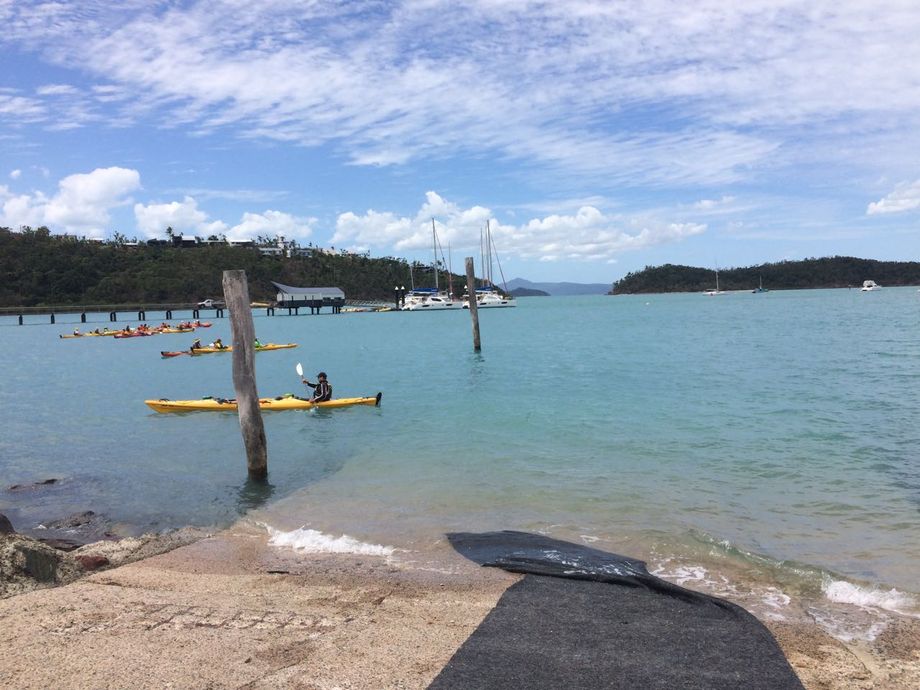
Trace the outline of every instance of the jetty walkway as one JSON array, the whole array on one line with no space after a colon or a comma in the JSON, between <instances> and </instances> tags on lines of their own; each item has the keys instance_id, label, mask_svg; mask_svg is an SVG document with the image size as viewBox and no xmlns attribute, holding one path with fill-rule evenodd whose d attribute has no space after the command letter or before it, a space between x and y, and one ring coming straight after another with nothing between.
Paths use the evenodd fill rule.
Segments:
<instances>
[{"instance_id":1,"label":"jetty walkway","mask_svg":"<svg viewBox=\"0 0 920 690\"><path fill-rule=\"evenodd\" d=\"M17 317L19 326L35 320L27 321L28 317L47 316L50 324L55 324L61 316L79 316L79 323L101 321L116 322L120 319L133 320L135 313L137 321L158 320L169 320L180 317L173 315L180 312L191 313L191 319L212 318L225 318L228 311L226 307L202 307L196 303L140 304L99 305L57 305L0 307L0 317L7 316ZM391 302L380 302L364 300L346 300L325 299L304 301L292 306L271 303L253 304L253 313L268 316L283 315L320 314L327 307L332 314L340 314L344 306L359 307L392 306ZM90 318L94 315L100 315L104 318Z\"/></svg>"}]
</instances>

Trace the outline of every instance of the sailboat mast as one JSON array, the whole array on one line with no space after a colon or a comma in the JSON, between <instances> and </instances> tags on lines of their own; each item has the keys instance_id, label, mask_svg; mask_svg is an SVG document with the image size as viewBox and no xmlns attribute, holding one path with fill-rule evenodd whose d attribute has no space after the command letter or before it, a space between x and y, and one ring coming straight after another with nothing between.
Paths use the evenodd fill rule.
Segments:
<instances>
[{"instance_id":1,"label":"sailboat mast","mask_svg":"<svg viewBox=\"0 0 920 690\"><path fill-rule=\"evenodd\" d=\"M452 263L451 246L449 241L448 243L448 269L449 291L449 298L452 299L453 297L452 276L453 278L452 269Z\"/></svg>"},{"instance_id":2,"label":"sailboat mast","mask_svg":"<svg viewBox=\"0 0 920 690\"><path fill-rule=\"evenodd\" d=\"M492 253L491 238L490 223L487 218L486 229L486 244L487 266L487 276L488 284L490 287L494 286L492 270Z\"/></svg>"},{"instance_id":3,"label":"sailboat mast","mask_svg":"<svg viewBox=\"0 0 920 690\"><path fill-rule=\"evenodd\" d=\"M482 284L486 285L486 246L483 242L483 235L482 228L479 228L479 270L482 271Z\"/></svg>"},{"instance_id":4,"label":"sailboat mast","mask_svg":"<svg viewBox=\"0 0 920 690\"><path fill-rule=\"evenodd\" d=\"M434 217L430 220L432 221L433 248L434 256L434 265L433 263L435 282L435 286L436 292L439 288L438 279L438 268L437 245L437 240Z\"/></svg>"}]
</instances>

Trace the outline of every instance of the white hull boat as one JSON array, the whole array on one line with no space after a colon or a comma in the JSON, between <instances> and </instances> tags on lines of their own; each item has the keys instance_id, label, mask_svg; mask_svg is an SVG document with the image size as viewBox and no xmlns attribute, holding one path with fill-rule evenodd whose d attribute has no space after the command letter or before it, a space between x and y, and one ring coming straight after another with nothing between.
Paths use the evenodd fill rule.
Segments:
<instances>
[{"instance_id":1,"label":"white hull boat","mask_svg":"<svg viewBox=\"0 0 920 690\"><path fill-rule=\"evenodd\" d=\"M476 289L476 299L477 309L492 308L498 308L517 307L516 302L512 299L502 296L497 290L491 289ZM469 309L469 296L463 299L462 309Z\"/></svg>"},{"instance_id":2,"label":"white hull boat","mask_svg":"<svg viewBox=\"0 0 920 690\"><path fill-rule=\"evenodd\" d=\"M434 289L417 289L406 293L405 302L400 310L411 311L460 310L460 302L451 299L449 295L445 292L438 291Z\"/></svg>"}]
</instances>

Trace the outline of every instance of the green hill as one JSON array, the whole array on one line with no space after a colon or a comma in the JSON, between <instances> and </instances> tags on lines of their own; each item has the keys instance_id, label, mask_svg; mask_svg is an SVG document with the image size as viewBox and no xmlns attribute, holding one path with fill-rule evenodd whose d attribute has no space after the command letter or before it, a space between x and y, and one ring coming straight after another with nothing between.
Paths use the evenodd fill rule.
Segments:
<instances>
[{"instance_id":1,"label":"green hill","mask_svg":"<svg viewBox=\"0 0 920 690\"><path fill-rule=\"evenodd\" d=\"M719 269L719 286L721 290L751 290L757 287L762 279L764 288L772 290L780 289L835 288L861 286L864 280L871 279L883 286L920 285L920 262L896 262L836 256L765 264L750 267ZM701 292L715 288L715 271L711 269L668 264L630 273L614 283L609 294L626 294L680 292Z\"/></svg>"},{"instance_id":2,"label":"green hill","mask_svg":"<svg viewBox=\"0 0 920 690\"><path fill-rule=\"evenodd\" d=\"M0 228L0 306L188 303L222 295L222 271L242 268L248 275L251 299L261 301L275 300L276 291L271 281L291 285L340 287L348 299L389 300L394 298L394 286L410 286L410 265L404 258L373 258L363 255L313 251L312 256L263 256L256 247L236 247L221 243L182 247L166 242L154 245L129 243L122 240L100 242L50 234L47 228L24 228L22 232L13 232L8 228ZM414 264L412 268L416 285L434 284L430 266ZM462 295L465 277L453 275L454 292ZM440 282L446 285L448 276L441 273Z\"/></svg>"}]
</instances>

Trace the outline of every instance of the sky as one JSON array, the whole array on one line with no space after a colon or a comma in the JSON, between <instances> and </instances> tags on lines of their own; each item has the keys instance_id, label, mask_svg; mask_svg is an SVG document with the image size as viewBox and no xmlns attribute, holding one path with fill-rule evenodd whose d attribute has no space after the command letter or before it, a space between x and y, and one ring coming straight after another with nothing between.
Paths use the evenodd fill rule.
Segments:
<instances>
[{"instance_id":1,"label":"sky","mask_svg":"<svg viewBox=\"0 0 920 690\"><path fill-rule=\"evenodd\" d=\"M305 0L94 0L43 2L0 0L0 227L47 226L54 232L90 237L164 238L167 226L185 234L239 239L281 235L300 243L432 261L431 219L456 272L466 255L479 261L480 233L488 220L503 275L539 281L611 282L643 266L674 263L723 268L839 254L887 260L920 260L920 5L916 0L745 0L678 0L533 2L510 0L309 1Z\"/></svg>"}]
</instances>

